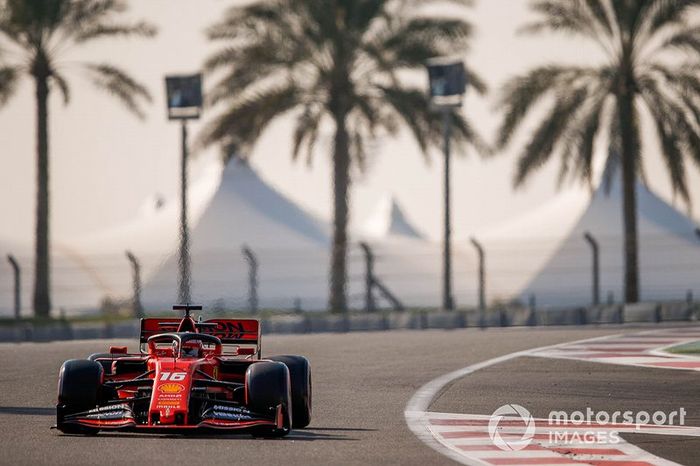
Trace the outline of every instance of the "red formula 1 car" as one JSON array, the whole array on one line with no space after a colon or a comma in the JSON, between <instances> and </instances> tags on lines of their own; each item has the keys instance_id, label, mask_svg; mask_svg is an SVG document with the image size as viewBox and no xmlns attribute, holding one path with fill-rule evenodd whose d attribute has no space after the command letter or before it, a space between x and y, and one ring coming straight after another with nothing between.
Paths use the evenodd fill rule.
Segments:
<instances>
[{"instance_id":1,"label":"red formula 1 car","mask_svg":"<svg viewBox=\"0 0 700 466\"><path fill-rule=\"evenodd\" d=\"M298 356L261 357L261 337L259 321L254 319L215 319L195 322L189 311L201 310L201 306L173 306L185 312L184 318L141 318L140 353L129 354L126 347L111 347L109 353L91 355L88 359L67 360L60 369L58 387L57 428L66 434L94 434L101 430L119 430L153 432L191 432L195 430L245 431L257 436L279 437L288 434L292 428L304 428L310 423L312 409L312 391L310 365L306 358Z\"/></svg>"}]
</instances>

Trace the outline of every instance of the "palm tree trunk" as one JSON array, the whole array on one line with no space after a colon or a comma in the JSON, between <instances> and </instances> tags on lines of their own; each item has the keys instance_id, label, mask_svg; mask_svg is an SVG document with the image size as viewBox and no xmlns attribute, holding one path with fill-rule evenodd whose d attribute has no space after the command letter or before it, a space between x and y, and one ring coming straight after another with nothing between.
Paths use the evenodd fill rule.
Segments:
<instances>
[{"instance_id":1,"label":"palm tree trunk","mask_svg":"<svg viewBox=\"0 0 700 466\"><path fill-rule=\"evenodd\" d=\"M627 85L623 93L618 96L618 111L622 142L622 172L624 236L625 270L625 303L637 303L639 299L638 241L637 220L636 184L637 174L637 162L640 143L636 123L636 116L634 108L634 93L629 90L631 86Z\"/></svg>"},{"instance_id":2,"label":"palm tree trunk","mask_svg":"<svg viewBox=\"0 0 700 466\"><path fill-rule=\"evenodd\" d=\"M50 288L49 224L49 171L48 148L48 76L43 74L35 74L36 89L37 129L37 184L35 250L35 278L33 300L34 313L36 317L48 317L51 309Z\"/></svg>"},{"instance_id":3,"label":"palm tree trunk","mask_svg":"<svg viewBox=\"0 0 700 466\"><path fill-rule=\"evenodd\" d=\"M334 145L334 156L333 160L334 170L333 186L334 190L334 211L332 255L331 262L330 292L329 307L332 312L343 312L347 310L346 290L347 260L347 229L349 213L349 191L350 175L349 170L350 166L349 139L346 126L345 112L339 112L335 115L336 131Z\"/></svg>"}]
</instances>

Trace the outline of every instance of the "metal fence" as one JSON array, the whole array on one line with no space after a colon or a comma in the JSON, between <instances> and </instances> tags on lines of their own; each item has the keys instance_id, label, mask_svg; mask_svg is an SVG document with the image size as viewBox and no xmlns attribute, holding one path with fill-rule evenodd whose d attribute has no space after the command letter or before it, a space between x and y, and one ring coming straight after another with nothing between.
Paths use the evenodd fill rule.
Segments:
<instances>
[{"instance_id":1,"label":"metal fence","mask_svg":"<svg viewBox=\"0 0 700 466\"><path fill-rule=\"evenodd\" d=\"M549 309L606 304L617 304L622 300L624 268L620 237L592 235L590 239L578 234L557 245L547 238L527 240L477 240L481 250L469 241L456 242L453 254L453 280L454 296L459 309L479 308L482 300L487 308L510 306ZM303 249L263 248L243 245L225 250L197 249L195 244L192 255L192 299L208 308L252 312L264 310L309 311L325 310L327 302L330 257L326 246ZM54 252L51 269L53 308L68 315L133 309L151 312L168 307L177 299L177 261L175 257L134 252L130 258L125 254L83 255ZM350 309L371 311L386 309L438 308L442 300L442 250L440 244L410 240L354 243L349 247L347 292ZM657 236L640 237L640 268L642 301L692 301L700 292L700 245L697 238ZM0 262L0 317L13 317L18 296L21 315L30 316L34 258L25 253Z\"/></svg>"}]
</instances>

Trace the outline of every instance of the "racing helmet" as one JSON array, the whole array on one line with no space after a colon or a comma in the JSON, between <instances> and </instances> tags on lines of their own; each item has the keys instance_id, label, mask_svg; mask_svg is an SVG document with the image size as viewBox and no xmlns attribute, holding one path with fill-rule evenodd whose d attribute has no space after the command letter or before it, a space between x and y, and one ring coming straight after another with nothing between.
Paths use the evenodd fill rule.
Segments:
<instances>
[{"instance_id":1,"label":"racing helmet","mask_svg":"<svg viewBox=\"0 0 700 466\"><path fill-rule=\"evenodd\" d=\"M182 350L181 351L182 357L201 357L202 351L203 346L201 341L194 340L185 342L182 346Z\"/></svg>"}]
</instances>

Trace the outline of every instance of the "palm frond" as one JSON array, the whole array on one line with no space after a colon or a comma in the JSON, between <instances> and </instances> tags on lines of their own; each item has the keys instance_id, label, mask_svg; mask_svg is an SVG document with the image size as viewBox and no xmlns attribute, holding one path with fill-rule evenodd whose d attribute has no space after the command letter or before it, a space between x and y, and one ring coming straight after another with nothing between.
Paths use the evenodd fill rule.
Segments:
<instances>
[{"instance_id":1,"label":"palm frond","mask_svg":"<svg viewBox=\"0 0 700 466\"><path fill-rule=\"evenodd\" d=\"M243 80L247 85L255 80L253 76L266 76L271 69L284 70L288 71L308 60L312 53L308 48L290 41L281 42L275 38L267 37L249 44L244 47L226 47L216 52L207 59L204 66L205 71L210 73L223 69L232 68L239 77L250 76L250 78ZM240 83L236 83L238 87L240 90Z\"/></svg>"},{"instance_id":2,"label":"palm frond","mask_svg":"<svg viewBox=\"0 0 700 466\"><path fill-rule=\"evenodd\" d=\"M317 106L308 103L299 117L298 117L294 133L292 153L292 157L296 160L301 150L302 146L306 145L307 151L307 162L310 163L313 150L317 137L319 128L323 115L323 110Z\"/></svg>"},{"instance_id":3,"label":"palm frond","mask_svg":"<svg viewBox=\"0 0 700 466\"><path fill-rule=\"evenodd\" d=\"M586 5L590 13L595 19L601 30L611 37L615 35L615 24L610 15L610 10L606 0L585 0Z\"/></svg>"},{"instance_id":4,"label":"palm frond","mask_svg":"<svg viewBox=\"0 0 700 466\"><path fill-rule=\"evenodd\" d=\"M401 27L395 31L383 42L383 46L388 49L394 49L401 46L404 43L413 41L432 44L439 46L458 43L462 43L462 47L466 46L466 40L470 38L472 34L472 28L471 24L461 19L443 18L419 17L408 21Z\"/></svg>"},{"instance_id":5,"label":"palm frond","mask_svg":"<svg viewBox=\"0 0 700 466\"><path fill-rule=\"evenodd\" d=\"M226 110L205 130L203 143L233 144L237 147L251 147L264 124L262 117L275 118L279 113L258 109L267 107L269 103L282 99L280 113L301 105L294 133L293 150L295 158L305 147L310 154L323 115L332 113L333 102L343 101L347 107L346 120L349 143L358 163L366 156L367 141L378 136L378 132L396 133L399 121L409 127L423 153L437 141L434 130L440 127L439 117L430 111L428 99L424 92L401 87L400 71L406 69L423 69L426 61L438 55L454 54L466 50L472 31L471 25L462 19L438 18L426 15L410 17L403 11L409 4L395 0L273 0L229 8L221 20L206 31L212 41L222 41L223 47L210 56L204 65L208 73L221 73L207 99L210 105L226 105ZM470 137L481 151L486 145L466 122L457 133L456 138ZM480 92L485 92L486 84L473 69L467 68L470 85ZM279 81L293 82L294 95L276 92ZM243 114L241 109L251 112L252 117ZM254 121L248 125L239 120ZM457 0L455 4L471 3Z\"/></svg>"},{"instance_id":6,"label":"palm frond","mask_svg":"<svg viewBox=\"0 0 700 466\"><path fill-rule=\"evenodd\" d=\"M689 11L700 6L700 1L696 0L651 0L644 2L639 2L641 11L642 18L639 28L639 36L642 38L650 37L658 33L668 26L673 27L677 27L683 24Z\"/></svg>"},{"instance_id":7,"label":"palm frond","mask_svg":"<svg viewBox=\"0 0 700 466\"><path fill-rule=\"evenodd\" d=\"M71 97L71 93L69 85L67 81L59 72L53 71L51 75L52 82L56 84L60 91L63 98L64 104L67 105L70 101Z\"/></svg>"},{"instance_id":8,"label":"palm frond","mask_svg":"<svg viewBox=\"0 0 700 466\"><path fill-rule=\"evenodd\" d=\"M63 2L65 6L62 19L59 28L63 36L62 40L76 40L76 42L83 42L77 39L84 31L93 29L98 25L109 23L114 15L118 15L127 11L128 7L127 3L123 0L72 0L74 1Z\"/></svg>"},{"instance_id":9,"label":"palm frond","mask_svg":"<svg viewBox=\"0 0 700 466\"><path fill-rule=\"evenodd\" d=\"M368 95L358 95L356 92L352 94L352 104L356 110L350 114L355 116L357 121L357 125L363 125L367 128L370 138L376 138L377 131L380 126L384 127L389 134L395 134L397 129L393 119L382 118L383 111L379 105L376 105L376 99Z\"/></svg>"},{"instance_id":10,"label":"palm frond","mask_svg":"<svg viewBox=\"0 0 700 466\"><path fill-rule=\"evenodd\" d=\"M609 139L611 137L609 128L605 129L601 127L606 109L606 103L610 101L610 96L606 89L607 83L602 83L602 86L589 101L591 106L584 107L580 113L580 119L571 125L576 127L578 138L574 138L572 149L576 163L576 170L575 175L580 178L586 180L591 188L593 183L593 164L595 153L595 144L600 133L607 130Z\"/></svg>"},{"instance_id":11,"label":"palm frond","mask_svg":"<svg viewBox=\"0 0 700 466\"><path fill-rule=\"evenodd\" d=\"M467 50L473 26L461 19L418 17L405 20L399 15L390 15L375 27L366 32L359 44L360 52L366 56L367 60L361 55L359 59L360 65L370 63L366 68L387 74L392 82L397 83L396 73L401 69L422 69L428 60L437 56L453 54L456 50L463 51ZM483 80L471 69L476 89L480 92L484 91Z\"/></svg>"},{"instance_id":12,"label":"palm frond","mask_svg":"<svg viewBox=\"0 0 700 466\"><path fill-rule=\"evenodd\" d=\"M493 149L479 134L475 129L471 122L460 112L454 111L451 116L451 122L453 129L453 139L462 152L464 152L464 146L468 145L475 149L478 154L483 157L489 156L493 154ZM436 133L437 128L433 131Z\"/></svg>"},{"instance_id":13,"label":"palm frond","mask_svg":"<svg viewBox=\"0 0 700 466\"><path fill-rule=\"evenodd\" d=\"M252 147L267 126L277 117L287 112L301 103L300 91L294 83L289 83L284 86L276 87L261 91L246 99L235 103L208 125L203 132L199 142L205 146L217 143L227 146L233 145L244 151Z\"/></svg>"},{"instance_id":14,"label":"palm frond","mask_svg":"<svg viewBox=\"0 0 700 466\"><path fill-rule=\"evenodd\" d=\"M649 66L647 73L641 74L640 80L650 79L663 81L663 86L666 90L675 92L681 100L690 101L700 98L700 63L695 64L691 63L682 63L674 67L658 63L655 63Z\"/></svg>"},{"instance_id":15,"label":"palm frond","mask_svg":"<svg viewBox=\"0 0 700 466\"><path fill-rule=\"evenodd\" d=\"M509 143L516 130L536 104L546 95L551 92L565 92L579 80L590 80L601 76L606 70L583 67L549 65L533 69L525 75L513 78L505 84L498 105L505 113L497 134L497 147L502 148Z\"/></svg>"},{"instance_id":16,"label":"palm frond","mask_svg":"<svg viewBox=\"0 0 700 466\"><path fill-rule=\"evenodd\" d=\"M674 193L679 193L684 201L689 202L689 196L685 171L683 150L680 142L676 135L678 132L672 125L679 122L678 117L665 114L661 114L657 109L658 102L653 103L649 106L654 105L652 112L659 140L661 144L661 153L669 173Z\"/></svg>"},{"instance_id":17,"label":"palm frond","mask_svg":"<svg viewBox=\"0 0 700 466\"><path fill-rule=\"evenodd\" d=\"M440 146L443 141L443 120L442 114L431 109L428 98L425 93L414 89L387 87L380 87L384 98L398 117L408 127L421 150L426 157L430 146ZM461 153L466 145L470 145L482 156L489 155L492 151L490 147L461 113L456 110L451 113L452 138Z\"/></svg>"},{"instance_id":18,"label":"palm frond","mask_svg":"<svg viewBox=\"0 0 700 466\"><path fill-rule=\"evenodd\" d=\"M473 88L478 94L483 95L487 93L489 89L487 84L485 80L471 67L467 64L464 64L466 80L469 88Z\"/></svg>"},{"instance_id":19,"label":"palm frond","mask_svg":"<svg viewBox=\"0 0 700 466\"><path fill-rule=\"evenodd\" d=\"M628 42L633 36L638 25L638 21L641 12L647 2L638 2L625 0L621 1L609 0L614 14L614 20L623 42Z\"/></svg>"},{"instance_id":20,"label":"palm frond","mask_svg":"<svg viewBox=\"0 0 700 466\"><path fill-rule=\"evenodd\" d=\"M0 66L0 107L7 103L8 101L14 94L19 75L17 68L9 66Z\"/></svg>"},{"instance_id":21,"label":"palm frond","mask_svg":"<svg viewBox=\"0 0 700 466\"><path fill-rule=\"evenodd\" d=\"M400 8L414 7L418 6L419 7L425 5L425 0L402 0L401 2L397 2ZM453 6L473 7L475 3L475 0L442 0L442 3L449 3L455 5Z\"/></svg>"},{"instance_id":22,"label":"palm frond","mask_svg":"<svg viewBox=\"0 0 700 466\"><path fill-rule=\"evenodd\" d=\"M554 0L538 0L532 4L532 10L541 16L537 20L522 27L519 31L530 34L538 33L546 30L584 36L603 44L604 39L612 37L613 31L605 7L599 1L571 0L562 1Z\"/></svg>"},{"instance_id":23,"label":"palm frond","mask_svg":"<svg viewBox=\"0 0 700 466\"><path fill-rule=\"evenodd\" d=\"M289 6L289 2L285 0L275 0L277 1L259 2L255 2L244 7L238 6L231 7L225 12L222 20L207 28L206 33L209 40L227 40L238 39L243 31L247 30L266 29L270 27L277 27L283 19L282 17L288 10Z\"/></svg>"},{"instance_id":24,"label":"palm frond","mask_svg":"<svg viewBox=\"0 0 700 466\"><path fill-rule=\"evenodd\" d=\"M675 49L683 52L687 52L691 54L700 55L700 26L696 26L692 27L684 28L675 31L663 40L663 42L657 47L656 52L663 52L668 50L666 49Z\"/></svg>"},{"instance_id":25,"label":"palm frond","mask_svg":"<svg viewBox=\"0 0 700 466\"><path fill-rule=\"evenodd\" d=\"M367 29L377 17L382 15L384 12L387 4L387 0L353 0L346 3L348 14L348 24L351 29L361 33L367 30Z\"/></svg>"},{"instance_id":26,"label":"palm frond","mask_svg":"<svg viewBox=\"0 0 700 466\"><path fill-rule=\"evenodd\" d=\"M382 92L383 98L392 109L410 130L418 145L423 154L427 155L428 147L431 140L430 128L429 101L425 93L414 89L407 89L392 87L387 87L379 86L378 89Z\"/></svg>"},{"instance_id":27,"label":"palm frond","mask_svg":"<svg viewBox=\"0 0 700 466\"><path fill-rule=\"evenodd\" d=\"M360 172L366 172L368 153L365 144L365 136L361 130L356 128L351 130L349 135L350 145L350 152L352 157L356 162Z\"/></svg>"},{"instance_id":28,"label":"palm frond","mask_svg":"<svg viewBox=\"0 0 700 466\"><path fill-rule=\"evenodd\" d=\"M312 34L313 29L300 27L300 22L308 10L314 7L317 2L313 0L309 0L301 3L290 0L273 0L265 2L256 2L243 6L233 6L226 11L222 20L207 28L206 35L212 41L220 40L238 42L255 41L264 36L272 36L280 38L288 37L290 41L297 41L302 38L308 39L311 33L311 42L319 36ZM304 26L309 26L308 21Z\"/></svg>"},{"instance_id":29,"label":"palm frond","mask_svg":"<svg viewBox=\"0 0 700 466\"><path fill-rule=\"evenodd\" d=\"M514 186L520 186L531 172L539 168L547 162L553 154L555 146L559 143L570 121L574 120L575 113L589 96L589 89L582 87L565 94L559 95L556 101L546 116L535 131L530 141L519 156L514 182Z\"/></svg>"},{"instance_id":30,"label":"palm frond","mask_svg":"<svg viewBox=\"0 0 700 466\"><path fill-rule=\"evenodd\" d=\"M609 195L612 189L615 179L618 175L621 166L622 148L622 139L620 131L619 116L617 106L613 106L611 113L608 140L607 154L601 180L602 185L605 193Z\"/></svg>"},{"instance_id":31,"label":"palm frond","mask_svg":"<svg viewBox=\"0 0 700 466\"><path fill-rule=\"evenodd\" d=\"M133 79L127 73L112 65L106 64L87 64L85 67L91 77L93 84L118 98L125 106L130 111L139 117L144 119L144 113L141 107L141 101L151 102L151 98L150 94L144 86Z\"/></svg>"},{"instance_id":32,"label":"palm frond","mask_svg":"<svg viewBox=\"0 0 700 466\"><path fill-rule=\"evenodd\" d=\"M663 91L659 82L651 79L646 79L641 82L642 95L653 118L659 140L662 146L662 154L670 175L674 191L679 193L685 202L689 202L689 193L687 188L686 173L684 162L685 157L689 157L700 167L700 110L693 101L674 98ZM689 119L692 114L693 120Z\"/></svg>"},{"instance_id":33,"label":"palm frond","mask_svg":"<svg viewBox=\"0 0 700 466\"><path fill-rule=\"evenodd\" d=\"M153 25L146 22L138 22L133 24L101 23L91 24L87 26L75 35L75 42L80 43L100 38L117 37L128 37L132 36L147 37L152 37L156 35L158 29Z\"/></svg>"},{"instance_id":34,"label":"palm frond","mask_svg":"<svg viewBox=\"0 0 700 466\"><path fill-rule=\"evenodd\" d=\"M127 2L123 0L72 0L68 6L65 17L65 24L77 27L81 27L87 24L99 22L108 16L117 13L124 13L128 8Z\"/></svg>"},{"instance_id":35,"label":"palm frond","mask_svg":"<svg viewBox=\"0 0 700 466\"><path fill-rule=\"evenodd\" d=\"M430 58L442 55L448 55L455 50L466 51L472 32L472 25L462 19L430 18L415 18L406 22L390 23L376 41L369 40L370 44L374 43L375 47L380 50L401 66L410 67L422 66Z\"/></svg>"}]
</instances>

